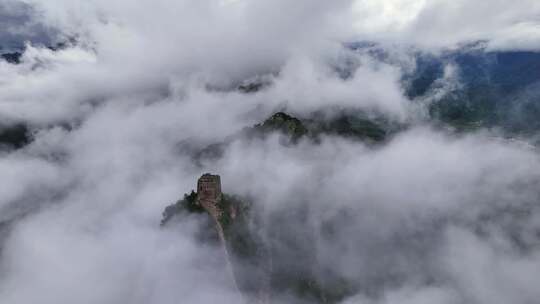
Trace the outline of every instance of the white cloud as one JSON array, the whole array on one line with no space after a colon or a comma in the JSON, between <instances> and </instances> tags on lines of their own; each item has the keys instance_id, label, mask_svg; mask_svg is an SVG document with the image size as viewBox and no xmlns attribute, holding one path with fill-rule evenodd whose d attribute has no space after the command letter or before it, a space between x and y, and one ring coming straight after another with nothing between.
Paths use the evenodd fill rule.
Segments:
<instances>
[{"instance_id":1,"label":"white cloud","mask_svg":"<svg viewBox=\"0 0 540 304\"><path fill-rule=\"evenodd\" d=\"M218 249L197 243L193 237L201 218L186 219L177 229L163 230L158 227L162 209L193 188L197 177L206 170L221 174L226 192L254 195L268 212L309 203L308 226L318 232L323 221L345 210L355 219L338 226L335 239L314 238L318 262L332 272L363 283L382 275L397 275L403 282L382 287L377 297L361 291L346 303L456 303L465 298L476 304L501 300L523 304L537 296L533 283L537 261L535 248L528 257L517 254L502 224L493 221L492 238L479 237L470 226L482 214L501 209L521 208L536 201L540 168L538 152L515 142L498 139L486 132L457 137L418 124L400 84L401 73L413 64L401 47L390 50L404 57L405 67L341 49L339 43L353 36L381 41L439 47L477 39L489 39L491 48L536 48L538 4L528 0L511 5L502 1L358 1L351 11L352 1L224 1L212 0L104 1L26 0L41 13L39 21L69 36L77 33L80 42L57 52L29 45L19 66L0 62L0 118L6 122L23 121L37 129L34 142L22 150L0 154L0 206L3 218L14 221L3 246L0 262L0 303L178 303L238 303L238 293L228 285ZM284 106L300 115L331 106L378 112L395 119L411 122L414 126L381 147L372 148L361 143L328 136L319 145L304 141L293 147L281 146L276 135L260 141L236 140L225 152L225 156L200 168L180 149L189 139L203 144L218 142L247 126L257 123ZM246 78L263 74L273 83L255 95L216 89L231 87ZM536 220L523 221L523 238L535 245ZM343 60L355 67L347 80L339 76L334 67ZM301 238L306 227L291 222L291 235ZM443 80L448 84L454 77L450 66Z\"/></svg>"},{"instance_id":2,"label":"white cloud","mask_svg":"<svg viewBox=\"0 0 540 304\"><path fill-rule=\"evenodd\" d=\"M382 40L391 43L401 43L417 45L424 47L451 47L461 43L473 42L479 40L488 40L492 42L492 47L499 49L540 49L538 26L539 28L540 4L534 0L527 0L511 3L501 0L475 1L460 0L454 1L435 0L431 1L417 0L396 0L384 1L358 0L355 3L356 26L360 37L367 39Z\"/></svg>"}]
</instances>

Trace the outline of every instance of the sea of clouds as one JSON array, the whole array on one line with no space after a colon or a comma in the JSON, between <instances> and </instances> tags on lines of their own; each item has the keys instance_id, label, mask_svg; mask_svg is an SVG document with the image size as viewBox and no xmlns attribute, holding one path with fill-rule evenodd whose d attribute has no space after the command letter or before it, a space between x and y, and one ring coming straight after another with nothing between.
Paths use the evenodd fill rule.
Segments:
<instances>
[{"instance_id":1,"label":"sea of clouds","mask_svg":"<svg viewBox=\"0 0 540 304\"><path fill-rule=\"evenodd\" d=\"M0 43L26 45L20 65L0 61L0 126L24 123L32 130L33 142L20 150L0 151L0 303L20 304L41 303L240 303L242 299L229 280L219 249L196 242L197 218L188 218L172 230L159 228L162 210L195 187L196 179L204 172L221 174L224 192L252 196L266 214L309 204L304 221L287 224L291 235L301 238L309 234L323 276L340 276L366 287L379 280L381 284L345 299L344 304L399 303L536 303L540 296L537 282L540 265L540 211L540 153L526 142L500 138L486 130L458 136L426 124L423 107L406 97L401 76L415 67L411 48L433 53L483 39L491 50L540 50L540 3L533 0L518 1L366 0L257 0L143 0L138 2L123 0L0 0ZM237 138L220 158L197 165L181 146L190 140L203 146L217 142L283 109L302 117L319 110L338 108L375 112L410 127L384 145L375 148L357 141L327 135L318 143L300 141L296 146L282 145L278 134L256 142ZM343 48L344 41L375 41L388 48L391 60L380 61L377 57ZM245 94L233 89L245 80L265 75L272 84L258 93ZM332 238L322 236L322 223L344 212L349 216L336 227ZM354 66L352 76L344 80L334 68L345 60ZM72 41L55 52L44 46L61 41ZM296 303L295 295L282 295L283 302Z\"/></svg>"}]
</instances>

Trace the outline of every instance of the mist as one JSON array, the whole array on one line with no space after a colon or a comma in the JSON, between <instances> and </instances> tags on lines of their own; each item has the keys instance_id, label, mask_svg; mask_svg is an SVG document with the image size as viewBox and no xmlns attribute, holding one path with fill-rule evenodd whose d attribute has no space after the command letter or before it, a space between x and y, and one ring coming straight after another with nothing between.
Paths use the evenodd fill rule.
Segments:
<instances>
[{"instance_id":1,"label":"mist","mask_svg":"<svg viewBox=\"0 0 540 304\"><path fill-rule=\"evenodd\" d=\"M0 128L27 125L29 143L20 148L0 148L0 303L244 303L246 299L231 282L220 246L202 242L196 237L208 219L197 215L184 216L168 227L159 227L164 208L196 188L197 178L206 171L221 175L224 192L250 198L261 221L260 236L272 244L274 267L302 271L309 268L325 287L345 280L353 285L340 303L535 303L540 296L535 284L540 263L539 238L540 156L536 144L537 133L511 138L496 128L479 128L463 133L430 121L429 107L463 85L458 66L447 63L443 74L423 97L407 95L407 76L418 67L416 52L436 55L481 41L485 51L540 51L538 24L540 8L533 0L513 4L495 0L481 3L432 1L256 1L240 0L128 1L0 0L0 47L17 47L22 54L19 65L0 60ZM260 139L247 137L241 131L260 123L279 110L303 118L361 112L404 127L379 145L328 133L316 141L305 138L287 145L278 131ZM227 142L221 156L194 161L191 149ZM281 290L272 298L273 303L310 303L290 290ZM241 92L238 85L261 81L264 85L255 92ZM348 47L348 43L367 40L372 47L365 50Z\"/></svg>"}]
</instances>

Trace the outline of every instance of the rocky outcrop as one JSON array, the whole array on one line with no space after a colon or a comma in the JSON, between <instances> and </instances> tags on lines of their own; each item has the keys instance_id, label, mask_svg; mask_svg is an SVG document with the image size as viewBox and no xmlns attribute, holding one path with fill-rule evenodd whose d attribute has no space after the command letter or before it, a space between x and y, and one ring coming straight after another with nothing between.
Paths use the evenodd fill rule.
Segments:
<instances>
[{"instance_id":1,"label":"rocky outcrop","mask_svg":"<svg viewBox=\"0 0 540 304\"><path fill-rule=\"evenodd\" d=\"M342 277L328 276L328 271L321 268L317 261L316 240L320 232L313 230L307 221L306 212L310 207L302 204L269 214L258 209L248 200L222 192L220 175L204 174L197 181L197 190L185 195L183 199L165 209L162 225L174 224L174 219L183 220L182 214L187 216L191 214L208 215L208 221L200 221L201 242L211 242L220 246L231 277L231 281L245 300L245 303L270 303L290 294L307 303L340 303L346 296L354 293L353 285Z\"/></svg>"},{"instance_id":2,"label":"rocky outcrop","mask_svg":"<svg viewBox=\"0 0 540 304\"><path fill-rule=\"evenodd\" d=\"M247 301L247 303L269 303L270 278L269 269L269 264L266 258L264 246L252 232L249 226L251 219L248 215L250 204L234 196L224 194L221 189L221 176L207 173L201 176L197 183L197 192L193 191L173 205L167 207L163 214L162 226L168 225L178 214L190 214L196 213L209 215L213 228L207 226L207 229L215 230L231 279L232 284Z\"/></svg>"},{"instance_id":3,"label":"rocky outcrop","mask_svg":"<svg viewBox=\"0 0 540 304\"><path fill-rule=\"evenodd\" d=\"M286 136L289 140L293 142L297 142L301 138L309 133L308 129L305 126L302 121L295 117L289 115L283 112L277 112L270 117L261 124L257 124L252 128L252 132L255 132L262 135L267 134L273 132L278 132Z\"/></svg>"},{"instance_id":4,"label":"rocky outcrop","mask_svg":"<svg viewBox=\"0 0 540 304\"><path fill-rule=\"evenodd\" d=\"M225 259L232 283L239 292L240 292L236 279L232 265L227 242L224 231L223 220L226 217L237 213L230 210L224 210L223 197L221 190L221 180L219 175L214 175L207 173L200 177L197 184L197 191L196 204L200 206L213 218Z\"/></svg>"},{"instance_id":5,"label":"rocky outcrop","mask_svg":"<svg viewBox=\"0 0 540 304\"><path fill-rule=\"evenodd\" d=\"M328 117L322 113L314 113L306 118L298 118L284 112L277 112L260 123L245 128L238 132L227 137L222 141L209 144L202 144L193 139L184 140L178 144L178 151L184 154L191 155L193 162L198 166L202 167L205 162L217 160L222 157L229 146L233 143L239 141L251 142L265 139L272 135L279 134L279 141L281 145L292 147L302 141L307 141L314 144L319 143L325 137L333 136L362 142L370 146L377 146L389 141L395 135L409 126L404 124L384 119L384 117L373 117L364 113L351 111L341 113Z\"/></svg>"}]
</instances>

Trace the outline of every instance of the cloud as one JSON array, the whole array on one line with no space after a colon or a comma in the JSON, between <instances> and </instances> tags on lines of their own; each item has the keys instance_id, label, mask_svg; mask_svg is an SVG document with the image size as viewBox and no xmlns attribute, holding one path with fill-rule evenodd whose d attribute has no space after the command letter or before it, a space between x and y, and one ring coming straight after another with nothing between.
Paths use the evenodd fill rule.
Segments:
<instances>
[{"instance_id":1,"label":"cloud","mask_svg":"<svg viewBox=\"0 0 540 304\"><path fill-rule=\"evenodd\" d=\"M505 239L501 239L499 234L494 233L489 238L482 238L469 231L457 228L453 228L448 231L446 236L448 249L443 256L442 260L450 276L461 291L464 299L475 303L503 303L508 301L529 302L534 301L538 296L538 291L529 284L530 280L535 277L535 273L538 268L538 255L535 251L533 254L522 256L516 255L511 245Z\"/></svg>"},{"instance_id":2,"label":"cloud","mask_svg":"<svg viewBox=\"0 0 540 304\"><path fill-rule=\"evenodd\" d=\"M0 153L0 206L3 240L0 261L0 303L116 303L123 302L146 303L239 303L239 295L230 284L219 248L196 241L195 236L204 218L187 216L171 229L159 229L160 214L166 206L194 188L197 177L206 171L221 174L225 192L252 196L267 224L263 229L283 228L283 239L275 239L276 267L292 261L302 270L317 264L317 276L350 280L358 286L343 303L490 303L498 301L524 303L538 297L533 283L537 260L537 202L540 166L538 152L525 143L502 139L487 130L460 136L426 126L416 115L418 108L404 95L401 78L415 64L407 48L391 48L390 59L344 49L341 43L355 37L427 47L443 47L486 38L491 48L535 48L537 4L530 1L510 5L506 2L360 1L353 12L350 1L141 1L27 1L5 3L8 25L37 24L78 40L55 52L30 42L19 66L0 62L0 117L5 124L23 122L31 126L34 142L22 149ZM376 147L330 135L318 143L303 141L294 146L283 146L277 133L263 140L234 139L222 158L196 165L182 147L190 143L203 146L220 141L284 108L301 116L317 111L363 111L410 124L387 144ZM233 89L242 81L260 76L270 84L254 94L243 94ZM448 67L440 90L453 85L454 71ZM293 294L279 295L287 303L301 301ZM290 244L294 243L304 259L295 259ZM342 66L350 70L346 78L339 72Z\"/></svg>"},{"instance_id":3,"label":"cloud","mask_svg":"<svg viewBox=\"0 0 540 304\"><path fill-rule=\"evenodd\" d=\"M2 0L0 3L0 26L3 30L0 34L0 51L10 51L21 48L27 40L39 44L50 44L55 42L57 32L52 28L38 21L36 17L38 14L33 6L14 0Z\"/></svg>"},{"instance_id":4,"label":"cloud","mask_svg":"<svg viewBox=\"0 0 540 304\"><path fill-rule=\"evenodd\" d=\"M540 34L538 18L540 13L540 7L537 1L528 0L510 5L506 1L492 0L479 2L463 1L446 1L400 0L382 1L360 0L355 2L356 24L360 37L367 39L382 40L392 43L398 42L431 48L452 47L459 44L483 40L489 41L492 48L497 49L528 49L537 50L540 46L537 42Z\"/></svg>"},{"instance_id":5,"label":"cloud","mask_svg":"<svg viewBox=\"0 0 540 304\"><path fill-rule=\"evenodd\" d=\"M496 298L526 301L534 296L534 287L519 295L517 283L506 290L493 286L485 287L484 276L492 278L494 282L506 282L506 271L519 275L523 265L534 263L528 254L536 256L537 238L528 234L538 227L535 220L537 191L539 158L534 150L480 134L459 138L452 138L431 130L416 129L403 133L382 149L372 149L357 143L329 138L320 145L302 144L294 148L280 146L277 137L262 142L234 144L219 163L207 165L222 174L224 189L256 198L263 206L267 233L275 236L271 240L275 257L272 264L278 269L297 253L304 258L294 263L296 268L313 270L321 281L344 278L357 286L358 298L365 298L365 303L392 303L401 300L453 303L471 299L472 303L487 303ZM484 246L485 234L475 235L488 228L493 238L506 243L505 247L491 249L502 256L500 272L478 263L484 260L468 250ZM465 231L479 243L462 244L449 237L454 230ZM482 296L484 290L501 290L488 297ZM528 252L524 257L519 254L521 246ZM514 227L511 223L524 222L523 227ZM302 249L292 249L290 244L295 244ZM469 280L473 280L477 286L470 287ZM351 303L364 303L354 298ZM471 269L463 273L458 269Z\"/></svg>"}]
</instances>

